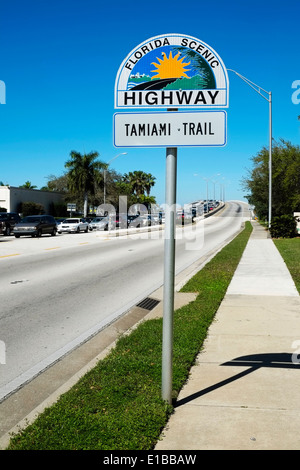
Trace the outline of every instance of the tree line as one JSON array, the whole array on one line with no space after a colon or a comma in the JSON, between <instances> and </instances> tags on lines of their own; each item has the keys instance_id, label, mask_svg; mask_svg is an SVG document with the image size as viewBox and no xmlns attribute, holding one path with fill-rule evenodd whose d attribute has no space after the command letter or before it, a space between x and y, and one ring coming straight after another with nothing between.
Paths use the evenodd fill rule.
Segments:
<instances>
[{"instance_id":1,"label":"tree line","mask_svg":"<svg viewBox=\"0 0 300 470\"><path fill-rule=\"evenodd\" d=\"M150 195L152 187L155 185L156 178L150 173L146 173L140 170L126 173L122 175L113 170L108 169L108 164L98 159L99 153L94 151L89 153L82 154L76 151L71 151L70 158L66 161L65 166L66 170L62 176L58 176L50 175L46 186L39 189L43 190L61 192L64 196L65 203L76 203L78 208L82 208L85 218L89 211L89 206L96 207L104 203L113 205L118 211L119 199L120 196L126 196L128 207L137 204L142 204L149 207L152 204L156 204L155 196ZM37 188L30 181L26 181L21 187L32 189Z\"/></svg>"},{"instance_id":2,"label":"tree line","mask_svg":"<svg viewBox=\"0 0 300 470\"><path fill-rule=\"evenodd\" d=\"M292 220L294 212L300 212L300 147L282 139L277 142L273 141L272 150L272 224L278 221L278 218L285 218L282 220ZM248 170L248 176L243 179L242 184L245 191L247 191L247 198L249 203L254 206L257 217L262 220L267 219L268 215L269 195L269 148L263 147L256 155L252 157L253 166L251 170Z\"/></svg>"}]
</instances>

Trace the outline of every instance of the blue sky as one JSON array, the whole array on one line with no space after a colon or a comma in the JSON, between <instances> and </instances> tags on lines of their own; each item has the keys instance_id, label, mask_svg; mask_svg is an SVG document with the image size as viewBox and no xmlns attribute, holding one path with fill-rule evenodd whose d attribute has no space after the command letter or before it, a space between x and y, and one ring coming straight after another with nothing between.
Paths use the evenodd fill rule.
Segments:
<instances>
[{"instance_id":1,"label":"blue sky","mask_svg":"<svg viewBox=\"0 0 300 470\"><path fill-rule=\"evenodd\" d=\"M150 38L161 34L182 33L197 38L213 48L222 59L226 67L235 70L273 94L273 136L276 141L282 138L298 145L300 138L300 124L296 117L300 114L300 106L292 103L292 83L300 78L299 51L299 0L245 1L230 0L224 1L183 3L176 0L153 6L146 2L105 2L98 0L0 0L0 79L6 83L6 105L0 105L0 180L13 186L19 186L28 180L38 187L45 185L49 175L61 176L72 149L83 153L98 150L101 160L108 162L121 152L129 152L113 160L111 167L121 173L137 170L153 173L157 180L153 192L159 203L164 203L165 179L165 148L114 148L113 143L113 114L119 110L114 110L114 88L117 72L123 60L136 46ZM229 96L227 145L222 148L178 148L177 202L183 204L207 196L205 179L217 174L216 197L220 190L219 183L225 184L226 199L242 199L244 195L240 182L251 167L251 158L264 146L268 146L268 103L232 72L228 72L230 85ZM210 197L213 185L209 184Z\"/></svg>"}]
</instances>

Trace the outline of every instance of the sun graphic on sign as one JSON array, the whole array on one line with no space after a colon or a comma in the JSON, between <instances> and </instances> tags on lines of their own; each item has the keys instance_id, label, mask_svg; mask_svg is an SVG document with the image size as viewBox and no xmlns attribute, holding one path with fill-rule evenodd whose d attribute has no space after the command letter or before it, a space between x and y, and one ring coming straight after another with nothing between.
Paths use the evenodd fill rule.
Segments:
<instances>
[{"instance_id":1,"label":"sun graphic on sign","mask_svg":"<svg viewBox=\"0 0 300 470\"><path fill-rule=\"evenodd\" d=\"M190 62L186 63L182 63L185 57L180 58L180 53L173 57L171 51L168 58L164 51L163 53L162 51L163 59L157 58L160 63L151 62L157 69L150 71L158 73L152 77L152 79L157 78L157 79L174 78L179 78L183 77L190 78L185 74L191 69L186 69L187 66L190 65Z\"/></svg>"}]
</instances>

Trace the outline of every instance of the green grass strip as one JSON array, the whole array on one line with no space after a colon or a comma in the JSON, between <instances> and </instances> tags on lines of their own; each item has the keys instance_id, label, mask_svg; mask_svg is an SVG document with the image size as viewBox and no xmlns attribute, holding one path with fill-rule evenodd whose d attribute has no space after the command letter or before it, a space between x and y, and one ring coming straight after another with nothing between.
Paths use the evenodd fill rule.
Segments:
<instances>
[{"instance_id":1,"label":"green grass strip","mask_svg":"<svg viewBox=\"0 0 300 470\"><path fill-rule=\"evenodd\" d=\"M275 244L286 264L288 268L295 283L297 289L300 294L300 261L299 263L300 257L300 237L296 238L284 239L275 239L273 240Z\"/></svg>"},{"instance_id":2,"label":"green grass strip","mask_svg":"<svg viewBox=\"0 0 300 470\"><path fill-rule=\"evenodd\" d=\"M174 408L161 399L162 318L143 322L128 335L122 336L118 341L115 348L75 385L72 389L61 396L57 402L47 409L30 425L23 431L12 437L8 450L149 450L153 449ZM228 286L239 262L252 230L251 222L246 222L244 230L218 253L211 261L184 286L182 292L198 292L196 300L178 310L174 314L173 365L173 395L175 400L180 390L188 378L190 369L206 338L208 329L225 294Z\"/></svg>"}]
</instances>

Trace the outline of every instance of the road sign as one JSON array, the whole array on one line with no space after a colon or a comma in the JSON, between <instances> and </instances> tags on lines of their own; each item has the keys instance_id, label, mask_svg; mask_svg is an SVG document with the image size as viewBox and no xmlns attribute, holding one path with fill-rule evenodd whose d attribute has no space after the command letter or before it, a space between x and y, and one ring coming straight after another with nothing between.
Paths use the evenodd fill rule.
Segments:
<instances>
[{"instance_id":1,"label":"road sign","mask_svg":"<svg viewBox=\"0 0 300 470\"><path fill-rule=\"evenodd\" d=\"M176 147L187 146L191 147L200 146L222 146L226 145L226 129L227 115L225 111L211 111L207 112L196 112L192 113L180 112L172 113L156 112L134 113L116 113L114 116L114 145L117 147Z\"/></svg>"},{"instance_id":2,"label":"road sign","mask_svg":"<svg viewBox=\"0 0 300 470\"><path fill-rule=\"evenodd\" d=\"M67 206L67 211L72 211L70 212L75 211L76 211L76 204L72 203L68 203Z\"/></svg>"},{"instance_id":3,"label":"road sign","mask_svg":"<svg viewBox=\"0 0 300 470\"><path fill-rule=\"evenodd\" d=\"M220 57L210 46L193 37L180 34L167 34L151 38L142 43L129 53L122 63L118 71L115 83L115 108L148 108L146 113L131 113L123 112L114 114L114 146L119 147L166 147L166 205L165 232L163 329L162 356L162 398L172 404L172 358L175 262L175 216L176 198L177 146L224 146L226 142L226 113L215 109L229 107L229 83L226 69ZM209 108L211 112L183 113L181 108ZM178 112L151 112L156 108L163 108Z\"/></svg>"},{"instance_id":4,"label":"road sign","mask_svg":"<svg viewBox=\"0 0 300 470\"><path fill-rule=\"evenodd\" d=\"M223 108L228 107L229 82L226 69L221 59L213 49L202 41L190 36L175 33L153 37L142 43L129 53L122 63L118 71L115 84L115 108Z\"/></svg>"}]
</instances>

